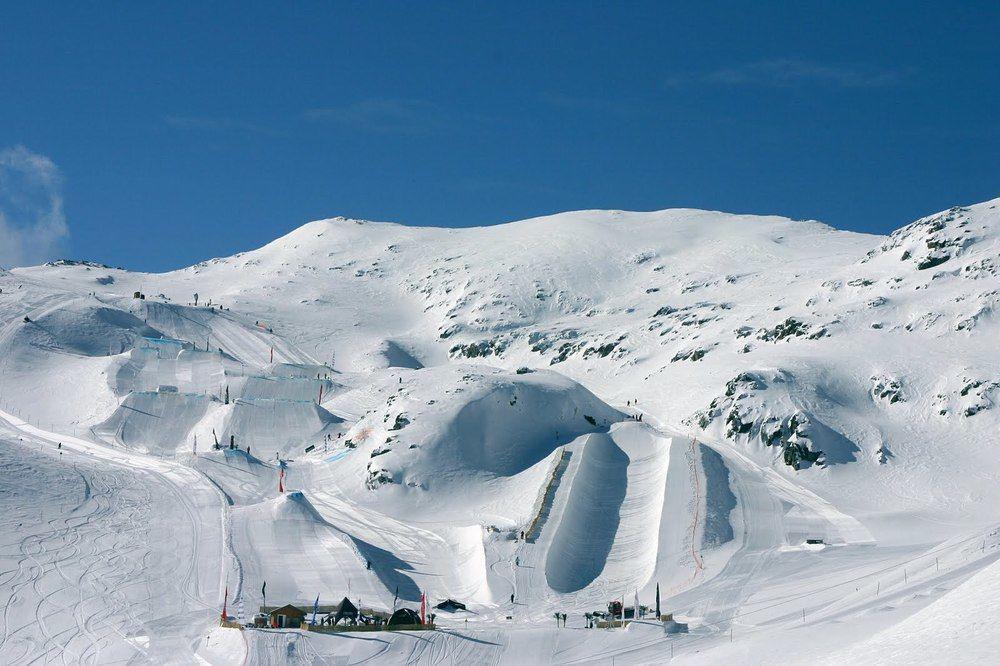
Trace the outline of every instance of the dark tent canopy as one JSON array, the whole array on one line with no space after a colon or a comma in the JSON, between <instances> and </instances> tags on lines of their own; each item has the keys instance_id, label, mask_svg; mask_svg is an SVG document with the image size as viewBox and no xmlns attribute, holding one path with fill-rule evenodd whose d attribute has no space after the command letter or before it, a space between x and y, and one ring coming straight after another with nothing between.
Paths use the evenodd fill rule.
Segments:
<instances>
[{"instance_id":1,"label":"dark tent canopy","mask_svg":"<svg viewBox=\"0 0 1000 666\"><path fill-rule=\"evenodd\" d=\"M434 606L438 609L449 612L453 612L457 610L467 610L465 604L449 598Z\"/></svg>"},{"instance_id":2,"label":"dark tent canopy","mask_svg":"<svg viewBox=\"0 0 1000 666\"><path fill-rule=\"evenodd\" d=\"M394 612L388 621L388 626L411 625L420 625L421 623L419 614L415 610L407 608L400 608Z\"/></svg>"},{"instance_id":3,"label":"dark tent canopy","mask_svg":"<svg viewBox=\"0 0 1000 666\"><path fill-rule=\"evenodd\" d=\"M348 619L356 622L359 614L358 608L345 596L340 603L332 624L337 625L341 619Z\"/></svg>"}]
</instances>

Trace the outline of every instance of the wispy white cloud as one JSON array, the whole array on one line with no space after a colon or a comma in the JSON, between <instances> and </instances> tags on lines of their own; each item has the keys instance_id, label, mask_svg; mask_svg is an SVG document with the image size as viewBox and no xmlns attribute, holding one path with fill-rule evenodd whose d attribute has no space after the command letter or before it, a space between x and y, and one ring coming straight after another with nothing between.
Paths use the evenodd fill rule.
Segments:
<instances>
[{"instance_id":1,"label":"wispy white cloud","mask_svg":"<svg viewBox=\"0 0 1000 666\"><path fill-rule=\"evenodd\" d=\"M676 75L668 79L669 85L681 85L692 82L709 83L728 86L791 87L808 84L842 88L884 88L902 84L910 74L908 70L864 65L828 64L814 62L793 58L772 58L719 69L695 75Z\"/></svg>"},{"instance_id":2,"label":"wispy white cloud","mask_svg":"<svg viewBox=\"0 0 1000 666\"><path fill-rule=\"evenodd\" d=\"M278 134L274 129L255 123L235 118L198 116L172 115L167 115L163 119L166 124L172 127L189 130L218 131L231 131L261 134Z\"/></svg>"},{"instance_id":3,"label":"wispy white cloud","mask_svg":"<svg viewBox=\"0 0 1000 666\"><path fill-rule=\"evenodd\" d=\"M542 101L550 106L563 111L606 114L606 113L627 114L634 110L634 105L627 99L621 98L613 99L587 95L579 95L556 91L546 91L541 94Z\"/></svg>"},{"instance_id":4,"label":"wispy white cloud","mask_svg":"<svg viewBox=\"0 0 1000 666\"><path fill-rule=\"evenodd\" d=\"M0 150L0 266L19 266L40 263L54 258L70 234L63 209L62 178L57 166L48 157L33 152L23 146L15 146Z\"/></svg>"},{"instance_id":5,"label":"wispy white cloud","mask_svg":"<svg viewBox=\"0 0 1000 666\"><path fill-rule=\"evenodd\" d=\"M357 130L383 134L427 134L446 128L449 124L448 114L440 107L432 102L416 99L370 98L343 105L311 109L305 112L305 117L311 121L334 123Z\"/></svg>"}]
</instances>

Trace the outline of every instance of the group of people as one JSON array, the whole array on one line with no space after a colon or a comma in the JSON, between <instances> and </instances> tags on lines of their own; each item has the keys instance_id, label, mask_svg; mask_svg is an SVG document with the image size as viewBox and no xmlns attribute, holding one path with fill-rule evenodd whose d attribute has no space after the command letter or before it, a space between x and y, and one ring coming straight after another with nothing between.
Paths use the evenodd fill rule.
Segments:
<instances>
[{"instance_id":1,"label":"group of people","mask_svg":"<svg viewBox=\"0 0 1000 666\"><path fill-rule=\"evenodd\" d=\"M240 447L236 444L235 439L235 435L231 433L229 444L228 446L229 450L239 450ZM218 451L224 447L216 441L213 448ZM247 454L250 455L251 449L249 445L246 448Z\"/></svg>"},{"instance_id":2,"label":"group of people","mask_svg":"<svg viewBox=\"0 0 1000 666\"><path fill-rule=\"evenodd\" d=\"M643 422L643 415L640 411L636 414L630 415L630 418L639 422ZM626 400L626 407L636 407L637 405L638 399L633 400Z\"/></svg>"}]
</instances>

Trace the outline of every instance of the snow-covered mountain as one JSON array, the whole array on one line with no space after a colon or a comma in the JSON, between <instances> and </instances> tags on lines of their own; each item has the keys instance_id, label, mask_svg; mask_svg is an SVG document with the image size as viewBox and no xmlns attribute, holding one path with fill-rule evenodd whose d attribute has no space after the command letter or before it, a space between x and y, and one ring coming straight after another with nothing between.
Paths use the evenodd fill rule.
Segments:
<instances>
[{"instance_id":1,"label":"snow-covered mountain","mask_svg":"<svg viewBox=\"0 0 1000 666\"><path fill-rule=\"evenodd\" d=\"M15 538L0 555L10 570L8 612L59 619L7 624L0 654L15 659L41 649L96 659L103 653L166 655L180 646L211 661L243 661L244 649L223 629L203 638L227 586L248 620L262 600L302 604L358 593L367 607L390 609L394 600L461 598L472 613L443 621L460 632L434 635L435 648L466 660L600 661L617 654L658 662L670 651L691 660L803 661L844 648L877 660L878 631L894 637L935 608L978 603L963 580L995 576L1000 434L1000 207L1000 199L931 215L884 237L838 231L818 222L681 209L655 212L577 211L482 229L418 228L337 218L307 224L261 248L164 274L133 273L91 262L64 261L0 273L0 390L5 488L32 477L41 514L20 514L23 498L4 499ZM146 530L177 532L169 548L139 533L120 547L139 563L181 555L192 563L187 577L151 576L145 596L105 605L79 592L96 551L74 555L49 547L39 521L62 520L72 502L63 477L70 460L94 503L94 480L104 478L109 503L128 485L186 489L183 516L165 489L140 497ZM554 642L551 614L562 610L579 619L620 596L649 605L659 584L664 610L688 622L691 632L678 639L656 623L630 625L628 631L573 634ZM297 636L301 651L366 658L371 648L320 635ZM285 648L273 633L243 632L252 655L266 661ZM84 571L60 592L46 592L58 579L57 555ZM433 660L397 636L383 658ZM122 512L95 507L110 522ZM164 612L187 617L162 625Z\"/></svg>"}]
</instances>

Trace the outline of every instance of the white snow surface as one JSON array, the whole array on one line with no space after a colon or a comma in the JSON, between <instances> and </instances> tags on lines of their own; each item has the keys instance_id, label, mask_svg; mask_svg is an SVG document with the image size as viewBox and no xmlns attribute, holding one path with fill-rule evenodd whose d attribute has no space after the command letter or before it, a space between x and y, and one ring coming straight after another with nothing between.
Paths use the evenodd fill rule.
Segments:
<instances>
[{"instance_id":1,"label":"white snow surface","mask_svg":"<svg viewBox=\"0 0 1000 666\"><path fill-rule=\"evenodd\" d=\"M311 222L261 248L164 274L136 273L77 260L0 272L0 663L625 663L980 663L1000 659L1000 631L994 621L1000 577L1000 322L1000 199L933 214L884 237L838 231L818 222L683 209L654 212L578 211L485 228L418 228L340 218ZM263 604L273 605L334 604L345 596L374 611L458 599L468 611L436 611L437 631L345 633L219 627L224 602L231 622L248 623ZM621 629L585 629L585 613L605 610L613 598L654 608L658 590L666 624L649 615Z\"/></svg>"}]
</instances>

